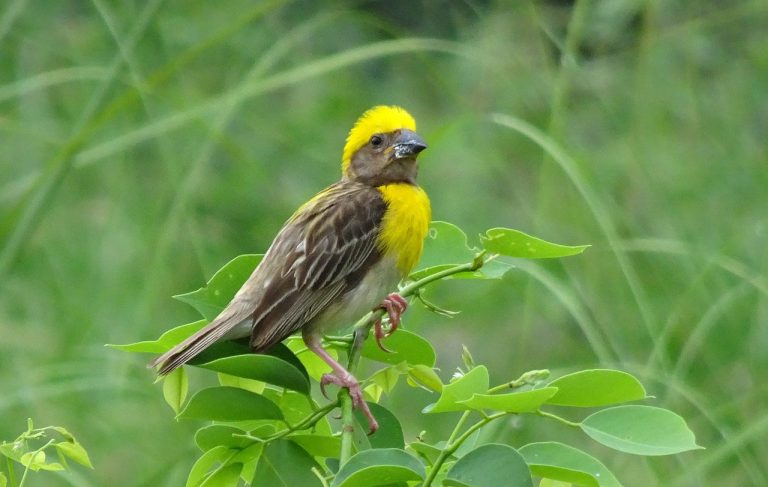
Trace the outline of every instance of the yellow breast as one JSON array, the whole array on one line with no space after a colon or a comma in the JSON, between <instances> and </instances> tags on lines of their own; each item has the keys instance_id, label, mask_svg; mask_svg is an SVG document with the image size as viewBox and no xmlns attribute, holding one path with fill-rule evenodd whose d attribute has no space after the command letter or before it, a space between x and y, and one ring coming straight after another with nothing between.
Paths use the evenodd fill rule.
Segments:
<instances>
[{"instance_id":1,"label":"yellow breast","mask_svg":"<svg viewBox=\"0 0 768 487\"><path fill-rule=\"evenodd\" d=\"M396 260L398 269L403 277L407 276L417 263L421 255L431 216L431 209L429 200L426 194L420 187L405 183L395 183L377 187L387 204L387 210L383 218L382 227L378 243L380 249L385 256L394 256Z\"/></svg>"}]
</instances>

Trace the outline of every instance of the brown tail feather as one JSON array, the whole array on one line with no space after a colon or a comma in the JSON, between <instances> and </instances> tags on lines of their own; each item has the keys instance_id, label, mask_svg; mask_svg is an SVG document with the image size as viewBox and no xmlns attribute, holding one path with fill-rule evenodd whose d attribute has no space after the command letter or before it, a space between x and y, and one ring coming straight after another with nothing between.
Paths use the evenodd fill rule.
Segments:
<instances>
[{"instance_id":1,"label":"brown tail feather","mask_svg":"<svg viewBox=\"0 0 768 487\"><path fill-rule=\"evenodd\" d=\"M246 310L233 310L231 305L219 315L219 316L206 326L148 364L150 368L160 366L158 374L162 376L166 375L195 357L207 348L224 337L229 332L250 315Z\"/></svg>"}]
</instances>

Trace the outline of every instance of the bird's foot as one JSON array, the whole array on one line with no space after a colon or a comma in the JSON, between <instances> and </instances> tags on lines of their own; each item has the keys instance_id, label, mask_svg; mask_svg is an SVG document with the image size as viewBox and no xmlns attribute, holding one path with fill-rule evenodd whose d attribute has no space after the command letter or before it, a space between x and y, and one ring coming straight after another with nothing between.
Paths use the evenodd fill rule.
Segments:
<instances>
[{"instance_id":1,"label":"bird's foot","mask_svg":"<svg viewBox=\"0 0 768 487\"><path fill-rule=\"evenodd\" d=\"M381 319L377 320L374 326L374 335L378 346L385 352L392 352L382 344L381 340L391 335L396 331L400 324L402 315L406 310L409 302L397 293L391 293L385 298L377 309L382 309L386 311L389 321L389 329L385 331Z\"/></svg>"},{"instance_id":2,"label":"bird's foot","mask_svg":"<svg viewBox=\"0 0 768 487\"><path fill-rule=\"evenodd\" d=\"M334 374L326 374L322 376L320 383L321 392L327 397L325 390L325 385L332 384L348 389L354 407L358 408L365 416L369 425L369 435L374 434L378 428L378 424L364 399L360 385L356 378L347 372L343 374L338 375Z\"/></svg>"}]
</instances>

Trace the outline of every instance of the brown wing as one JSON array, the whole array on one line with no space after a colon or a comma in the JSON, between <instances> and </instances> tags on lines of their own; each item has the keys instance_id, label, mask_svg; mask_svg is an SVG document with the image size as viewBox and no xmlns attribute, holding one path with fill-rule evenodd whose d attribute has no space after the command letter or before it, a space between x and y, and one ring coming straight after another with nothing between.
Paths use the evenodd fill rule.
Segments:
<instances>
[{"instance_id":1,"label":"brown wing","mask_svg":"<svg viewBox=\"0 0 768 487\"><path fill-rule=\"evenodd\" d=\"M289 221L273 242L260 267L264 267L261 298L253 313L251 348L257 351L266 349L293 333L316 316L336 299L356 285L366 272L380 257L377 240L386 205L380 194L375 188L354 183L341 182L326 189L298 211Z\"/></svg>"},{"instance_id":2,"label":"brown wing","mask_svg":"<svg viewBox=\"0 0 768 487\"><path fill-rule=\"evenodd\" d=\"M251 347L255 352L267 349L302 327L336 299L358 283L366 272L380 257L376 242L386 205L377 189L356 183L340 182L324 190L297 211L278 234L262 261L225 309L208 325L150 363L151 367L160 366L159 374L164 375L190 360L215 342L238 337L241 323L251 319L253 324L251 331Z\"/></svg>"}]
</instances>

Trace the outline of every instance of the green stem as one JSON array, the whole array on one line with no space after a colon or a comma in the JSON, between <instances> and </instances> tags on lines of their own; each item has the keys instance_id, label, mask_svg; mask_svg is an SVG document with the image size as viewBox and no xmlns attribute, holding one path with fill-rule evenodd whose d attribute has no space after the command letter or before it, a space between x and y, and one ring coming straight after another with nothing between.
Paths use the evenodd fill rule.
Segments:
<instances>
[{"instance_id":1,"label":"green stem","mask_svg":"<svg viewBox=\"0 0 768 487\"><path fill-rule=\"evenodd\" d=\"M28 473L30 470L30 466L34 461L37 455L38 454L50 446L55 442L52 438L48 442L32 453L30 460L29 465L26 466L20 482L17 487L23 487Z\"/></svg>"},{"instance_id":2,"label":"green stem","mask_svg":"<svg viewBox=\"0 0 768 487\"><path fill-rule=\"evenodd\" d=\"M285 429L280 431L265 439L260 438L247 434L234 434L233 436L240 438L244 438L255 441L266 443L282 438L293 432L306 429L312 426L338 406L340 402L336 401L324 406L302 420L298 423Z\"/></svg>"},{"instance_id":3,"label":"green stem","mask_svg":"<svg viewBox=\"0 0 768 487\"><path fill-rule=\"evenodd\" d=\"M540 370L533 370L523 373L518 379L490 388L488 392L491 394L502 390L511 388L512 389L521 387L527 385L533 385L545 379L550 375L550 371L546 369Z\"/></svg>"},{"instance_id":4,"label":"green stem","mask_svg":"<svg viewBox=\"0 0 768 487\"><path fill-rule=\"evenodd\" d=\"M14 465L14 463L10 458L6 457L6 460L9 478L8 479L9 482L12 487L17 487L18 485L16 479Z\"/></svg>"},{"instance_id":5,"label":"green stem","mask_svg":"<svg viewBox=\"0 0 768 487\"><path fill-rule=\"evenodd\" d=\"M550 418L572 427L578 428L582 425L580 423L571 421L561 417L554 414L539 410L535 413L540 416Z\"/></svg>"},{"instance_id":6,"label":"green stem","mask_svg":"<svg viewBox=\"0 0 768 487\"><path fill-rule=\"evenodd\" d=\"M452 275L464 272L472 272L478 270L489 260L493 259L496 255L491 255L486 258L486 251L484 250L477 254L471 262L454 266L411 283L402 288L399 293L404 298L417 293L419 289L431 283ZM374 323L383 317L384 310L376 309L363 316L353 327L354 333L353 341L349 349L347 370L354 376L360 360L362 347ZM340 466L344 464L352 455L354 424L354 418L351 398L347 389L343 387L339 393L339 402L341 406L341 416L342 424L341 435Z\"/></svg>"},{"instance_id":7,"label":"green stem","mask_svg":"<svg viewBox=\"0 0 768 487\"><path fill-rule=\"evenodd\" d=\"M422 486L423 487L431 487L432 483L446 460L454 453L469 436L482 427L494 420L505 416L512 413L501 412L486 417L469 427L464 433L453 441L449 440L437 458ZM463 423L468 415L466 414L460 419L460 423ZM453 431L457 431L458 428Z\"/></svg>"}]
</instances>

